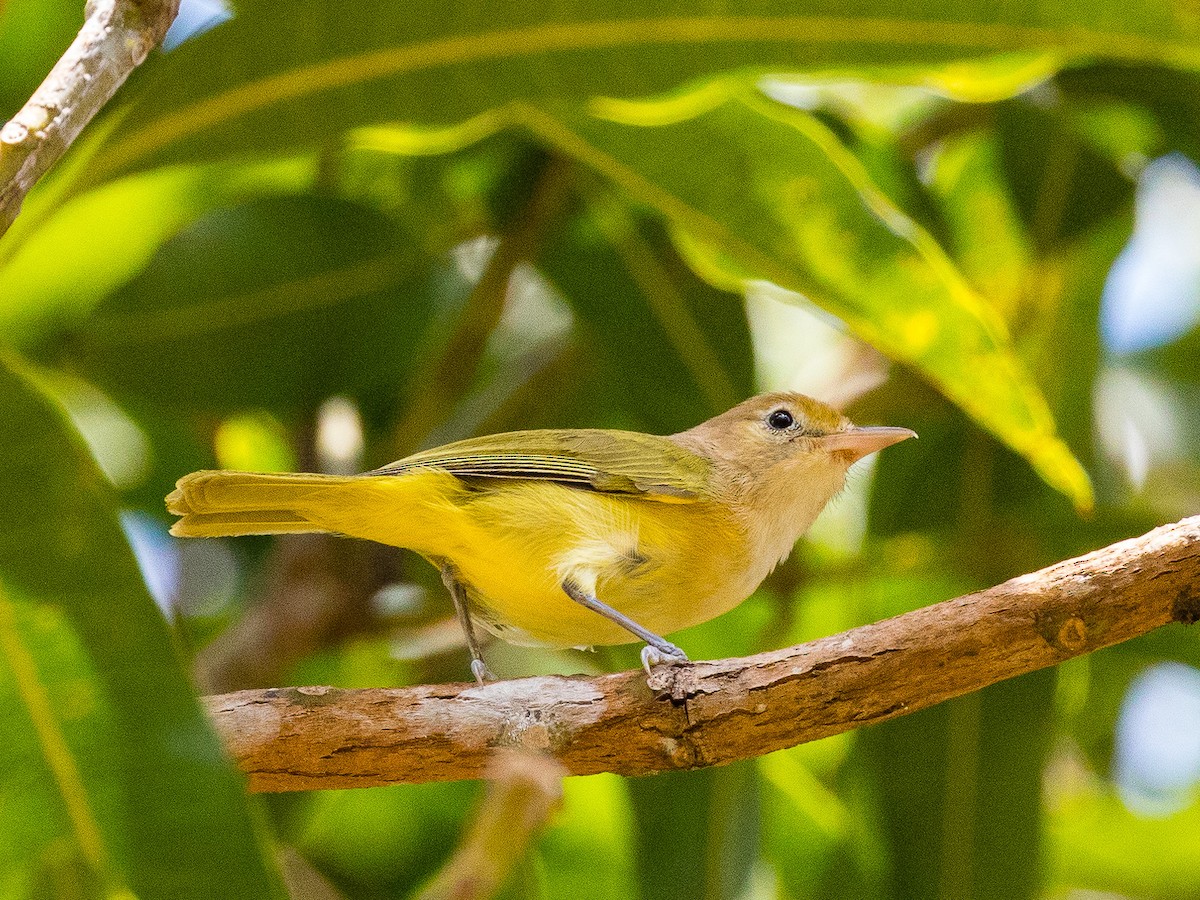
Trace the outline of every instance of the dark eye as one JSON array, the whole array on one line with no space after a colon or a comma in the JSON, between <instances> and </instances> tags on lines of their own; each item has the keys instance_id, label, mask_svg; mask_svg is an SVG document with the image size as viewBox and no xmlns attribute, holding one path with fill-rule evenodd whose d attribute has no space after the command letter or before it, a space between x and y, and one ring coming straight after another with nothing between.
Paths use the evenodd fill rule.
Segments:
<instances>
[{"instance_id":1,"label":"dark eye","mask_svg":"<svg viewBox=\"0 0 1200 900\"><path fill-rule=\"evenodd\" d=\"M779 409L770 413L767 418L767 424L773 429L782 431L788 429L795 423L792 414L785 409Z\"/></svg>"}]
</instances>

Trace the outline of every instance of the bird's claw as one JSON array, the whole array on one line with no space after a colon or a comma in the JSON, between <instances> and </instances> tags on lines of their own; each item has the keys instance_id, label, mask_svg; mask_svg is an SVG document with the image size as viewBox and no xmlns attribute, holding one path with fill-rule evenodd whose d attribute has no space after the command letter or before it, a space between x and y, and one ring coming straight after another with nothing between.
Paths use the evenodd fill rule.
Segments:
<instances>
[{"instance_id":1,"label":"bird's claw","mask_svg":"<svg viewBox=\"0 0 1200 900\"><path fill-rule=\"evenodd\" d=\"M497 681L496 677L488 668L483 659L476 658L471 661L470 666L472 673L478 684L482 685L490 681Z\"/></svg>"},{"instance_id":2,"label":"bird's claw","mask_svg":"<svg viewBox=\"0 0 1200 900\"><path fill-rule=\"evenodd\" d=\"M652 669L656 666L666 664L674 664L685 663L689 661L688 657L681 649L674 645L664 641L662 645L654 645L648 644L641 650L641 658L643 666L648 676L653 674Z\"/></svg>"}]
</instances>

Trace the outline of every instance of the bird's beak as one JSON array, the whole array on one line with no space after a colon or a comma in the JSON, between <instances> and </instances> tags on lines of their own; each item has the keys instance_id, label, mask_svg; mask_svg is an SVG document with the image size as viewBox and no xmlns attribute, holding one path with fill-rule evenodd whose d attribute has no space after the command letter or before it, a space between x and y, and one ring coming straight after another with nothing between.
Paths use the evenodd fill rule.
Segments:
<instances>
[{"instance_id":1,"label":"bird's beak","mask_svg":"<svg viewBox=\"0 0 1200 900\"><path fill-rule=\"evenodd\" d=\"M907 428L884 426L854 426L848 430L823 436L819 440L822 448L831 453L836 452L846 454L852 463L870 454L907 439L918 437L915 432Z\"/></svg>"}]
</instances>

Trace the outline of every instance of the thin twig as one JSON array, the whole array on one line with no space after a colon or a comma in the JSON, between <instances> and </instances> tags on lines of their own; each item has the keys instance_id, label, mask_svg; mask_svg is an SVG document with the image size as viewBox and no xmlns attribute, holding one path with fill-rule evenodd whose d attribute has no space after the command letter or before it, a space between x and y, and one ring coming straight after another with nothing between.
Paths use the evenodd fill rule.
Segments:
<instances>
[{"instance_id":1,"label":"thin twig","mask_svg":"<svg viewBox=\"0 0 1200 900\"><path fill-rule=\"evenodd\" d=\"M89 0L85 8L85 21L77 37L27 103L0 130L0 236L13 224L24 199L37 180L62 156L83 128L102 108L130 74L161 41L178 10L179 0Z\"/></svg>"},{"instance_id":2,"label":"thin twig","mask_svg":"<svg viewBox=\"0 0 1200 900\"><path fill-rule=\"evenodd\" d=\"M230 751L257 791L280 791L479 778L497 748L512 747L554 756L571 774L610 772L632 775L716 765L752 757L908 713L1142 634L1167 624L1200 622L1200 517L1194 517L982 591L799 646L749 657L656 670L651 686L640 671L597 677L540 677L476 685L460 684L361 690L308 687L248 691L207 698L208 707Z\"/></svg>"},{"instance_id":3,"label":"thin twig","mask_svg":"<svg viewBox=\"0 0 1200 900\"><path fill-rule=\"evenodd\" d=\"M562 803L562 777L567 774L557 762L544 756L509 750L497 754L487 772L488 788L457 851L439 873L418 895L418 900L482 900L495 896L525 857L532 841L546 825Z\"/></svg>"}]
</instances>

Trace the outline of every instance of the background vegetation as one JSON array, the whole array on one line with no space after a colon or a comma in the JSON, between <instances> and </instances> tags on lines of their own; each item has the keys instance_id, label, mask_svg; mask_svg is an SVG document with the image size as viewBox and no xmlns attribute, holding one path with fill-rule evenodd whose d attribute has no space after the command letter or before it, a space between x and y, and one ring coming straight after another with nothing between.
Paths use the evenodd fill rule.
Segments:
<instances>
[{"instance_id":1,"label":"background vegetation","mask_svg":"<svg viewBox=\"0 0 1200 900\"><path fill-rule=\"evenodd\" d=\"M168 540L162 498L181 474L203 467L362 470L447 439L510 428L589 425L667 432L687 427L763 387L792 387L840 401L857 421L912 426L922 435L864 468L789 563L736 612L677 638L695 658L739 655L810 638L953 596L1200 511L1200 368L1200 19L1190 7L1153 0L1102 4L791 3L471 4L243 0L232 19L149 60L38 191L0 245L0 840L0 897L282 897L281 864L294 896L410 897L431 879L467 826L480 786L466 782L245 800L194 699L200 693L282 684L391 685L463 679L467 660L446 598L421 562L386 549L319 537L185 543ZM601 776L566 781L563 806L503 891L509 897L861 898L1200 897L1200 641L1176 627L891 723L718 770L632 780ZM43 77L81 22L75 0L0 2L0 114L11 116ZM503 676L634 666L636 647L583 655L491 647L488 660ZM202 4L185 4L180 26L204 19Z\"/></svg>"}]
</instances>

